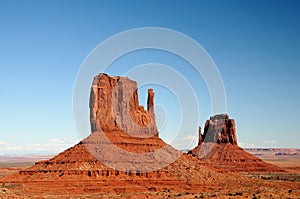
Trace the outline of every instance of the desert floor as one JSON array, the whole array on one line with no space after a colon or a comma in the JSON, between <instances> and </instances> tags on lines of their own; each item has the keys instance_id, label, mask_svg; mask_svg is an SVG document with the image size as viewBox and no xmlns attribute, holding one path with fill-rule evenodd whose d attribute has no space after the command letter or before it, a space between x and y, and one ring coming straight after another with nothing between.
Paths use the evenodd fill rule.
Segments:
<instances>
[{"instance_id":1,"label":"desert floor","mask_svg":"<svg viewBox=\"0 0 300 199\"><path fill-rule=\"evenodd\" d=\"M256 190L250 190L246 187L238 191L227 186L226 188L217 190L212 189L208 186L202 192L195 192L192 190L181 192L166 189L158 191L156 190L150 190L145 192L113 193L92 193L84 194L80 193L68 194L51 194L47 193L43 194L29 194L23 191L23 184L0 184L0 198L300 198L300 155L291 155L271 156L265 155L267 156L258 156L263 160L281 167L288 171L287 173L242 173L242 175L246 176L250 179L257 179L257 181L264 181L269 188L260 187L258 186ZM20 160L16 163L14 159L13 163L8 161L0 162L0 177L12 174L12 173L17 172L21 169L29 167L35 163L33 162ZM286 188L279 189L280 185L284 185ZM78 184L74 186L79 186Z\"/></svg>"}]
</instances>

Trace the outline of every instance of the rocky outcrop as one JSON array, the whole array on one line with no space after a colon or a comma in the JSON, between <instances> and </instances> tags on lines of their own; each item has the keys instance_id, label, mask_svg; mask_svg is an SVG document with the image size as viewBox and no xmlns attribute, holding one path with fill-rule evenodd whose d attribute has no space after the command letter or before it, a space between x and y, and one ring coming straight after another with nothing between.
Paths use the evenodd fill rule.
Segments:
<instances>
[{"instance_id":1,"label":"rocky outcrop","mask_svg":"<svg viewBox=\"0 0 300 199\"><path fill-rule=\"evenodd\" d=\"M217 169L224 171L249 172L283 172L283 170L273 165L269 164L250 154L245 151L237 145L236 131L234 119L229 119L229 116L226 114L219 114L211 117L206 122L204 128L204 134L201 133L201 127L199 127L199 132L198 145L192 150L188 152L188 153L198 157L201 160L209 164Z\"/></svg>"},{"instance_id":2,"label":"rocky outcrop","mask_svg":"<svg viewBox=\"0 0 300 199\"><path fill-rule=\"evenodd\" d=\"M91 129L92 133L89 137L82 141L86 148L96 159L109 166L119 170L138 170L141 172L146 172L155 170L176 160L182 154L165 143L159 138L155 120L154 105L154 93L152 89L148 89L147 110L139 104L137 83L125 77L115 76L117 77L111 77L106 74L102 73L94 77L90 95L90 115Z\"/></svg>"},{"instance_id":3,"label":"rocky outcrop","mask_svg":"<svg viewBox=\"0 0 300 199\"><path fill-rule=\"evenodd\" d=\"M198 145L200 145L203 141L203 136L201 132L201 128L199 125L198 130Z\"/></svg>"},{"instance_id":4,"label":"rocky outcrop","mask_svg":"<svg viewBox=\"0 0 300 199\"><path fill-rule=\"evenodd\" d=\"M158 135L155 119L154 108L154 93L152 89L148 89L148 96L147 111L144 107L139 105L137 83L125 77L115 76L116 77L111 77L106 74L102 73L96 76L95 76L93 81L90 96L90 116L91 130L92 132L99 131L121 131L129 133L131 135L138 137L149 137L154 135Z\"/></svg>"},{"instance_id":5,"label":"rocky outcrop","mask_svg":"<svg viewBox=\"0 0 300 199\"><path fill-rule=\"evenodd\" d=\"M199 131L199 143L201 139L202 142L227 143L230 143L234 145L237 145L236 132L235 123L234 119L229 119L229 116L226 114L221 114L210 117L210 119L206 121L204 128L204 131L203 136Z\"/></svg>"}]
</instances>

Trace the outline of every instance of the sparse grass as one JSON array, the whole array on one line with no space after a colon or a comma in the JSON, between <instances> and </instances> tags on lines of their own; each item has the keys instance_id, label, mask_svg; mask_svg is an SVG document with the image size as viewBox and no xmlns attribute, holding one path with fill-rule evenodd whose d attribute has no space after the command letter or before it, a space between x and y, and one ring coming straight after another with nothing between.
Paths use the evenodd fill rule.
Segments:
<instances>
[{"instance_id":1,"label":"sparse grass","mask_svg":"<svg viewBox=\"0 0 300 199\"><path fill-rule=\"evenodd\" d=\"M261 173L252 173L250 174L245 174L245 176L252 178L260 178L264 180L279 180L295 182L300 182L300 175L298 174L288 174L272 173L265 174Z\"/></svg>"},{"instance_id":2,"label":"sparse grass","mask_svg":"<svg viewBox=\"0 0 300 199\"><path fill-rule=\"evenodd\" d=\"M35 162L0 162L0 168L13 168L26 167L31 166L35 164Z\"/></svg>"},{"instance_id":3,"label":"sparse grass","mask_svg":"<svg viewBox=\"0 0 300 199\"><path fill-rule=\"evenodd\" d=\"M283 155L279 156L264 156L258 157L265 161L276 165L282 167L299 167L300 163L300 155Z\"/></svg>"}]
</instances>

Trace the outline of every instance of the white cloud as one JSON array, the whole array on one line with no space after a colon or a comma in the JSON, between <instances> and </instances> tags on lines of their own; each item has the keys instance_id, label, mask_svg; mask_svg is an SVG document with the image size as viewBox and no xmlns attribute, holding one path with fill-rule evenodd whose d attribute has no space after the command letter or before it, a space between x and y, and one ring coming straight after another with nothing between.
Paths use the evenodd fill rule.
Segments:
<instances>
[{"instance_id":1,"label":"white cloud","mask_svg":"<svg viewBox=\"0 0 300 199\"><path fill-rule=\"evenodd\" d=\"M257 146L256 145L252 143L248 144L238 142L238 146L240 146L242 148L256 148Z\"/></svg>"},{"instance_id":2,"label":"white cloud","mask_svg":"<svg viewBox=\"0 0 300 199\"><path fill-rule=\"evenodd\" d=\"M237 142L238 146L242 147L243 148L244 147L244 143L242 143L238 141Z\"/></svg>"},{"instance_id":3,"label":"white cloud","mask_svg":"<svg viewBox=\"0 0 300 199\"><path fill-rule=\"evenodd\" d=\"M267 144L272 144L276 143L276 140L267 140L263 142Z\"/></svg>"},{"instance_id":4,"label":"white cloud","mask_svg":"<svg viewBox=\"0 0 300 199\"><path fill-rule=\"evenodd\" d=\"M7 145L7 143L2 141L0 141L0 145Z\"/></svg>"},{"instance_id":5,"label":"white cloud","mask_svg":"<svg viewBox=\"0 0 300 199\"><path fill-rule=\"evenodd\" d=\"M172 139L163 140L168 144L172 144L172 143L174 139L173 137Z\"/></svg>"},{"instance_id":6,"label":"white cloud","mask_svg":"<svg viewBox=\"0 0 300 199\"><path fill-rule=\"evenodd\" d=\"M190 135L183 137L182 140L187 141L193 141L197 139L197 137L193 135Z\"/></svg>"},{"instance_id":7,"label":"white cloud","mask_svg":"<svg viewBox=\"0 0 300 199\"><path fill-rule=\"evenodd\" d=\"M6 143L7 142L0 141L0 154L19 154L40 153L57 153L62 151L72 146L78 142L78 140L76 140L68 138L54 138L49 140L45 143L30 143L22 145L18 145Z\"/></svg>"},{"instance_id":8,"label":"white cloud","mask_svg":"<svg viewBox=\"0 0 300 199\"><path fill-rule=\"evenodd\" d=\"M173 138L168 140L165 140L165 142L171 145L175 148L180 150L185 149L190 149L194 148L197 144L197 142L198 138L196 136L192 135L187 135L185 136L180 138L180 137Z\"/></svg>"}]
</instances>

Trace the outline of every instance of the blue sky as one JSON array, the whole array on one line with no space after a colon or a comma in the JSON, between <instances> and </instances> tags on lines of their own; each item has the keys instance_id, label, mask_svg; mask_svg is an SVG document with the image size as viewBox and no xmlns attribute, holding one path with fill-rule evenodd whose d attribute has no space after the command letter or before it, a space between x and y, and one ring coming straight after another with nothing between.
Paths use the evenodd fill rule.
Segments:
<instances>
[{"instance_id":1,"label":"blue sky","mask_svg":"<svg viewBox=\"0 0 300 199\"><path fill-rule=\"evenodd\" d=\"M222 76L227 96L227 113L236 120L238 140L243 147L300 147L300 136L297 128L300 117L300 81L299 77L300 67L300 5L299 1L137 1L0 1L0 88L1 92L0 115L0 154L12 153L55 152L71 145L81 139L77 132L73 119L72 100L73 85L80 66L91 50L101 42L114 34L133 28L148 27L160 27L172 29L188 35L203 46L215 62ZM115 62L109 73L115 75L125 72L123 67L129 69L137 64L152 62L168 64L180 72L187 63L167 53L151 51L138 52ZM163 94L157 87L156 101L164 105L168 116L163 130L164 140L173 137L167 134L176 129L178 114L176 102L168 93ZM190 72L192 85L197 87L200 107L199 125L203 126L204 122L210 115L210 96L202 79L194 81ZM188 132L182 142L189 142L197 132ZM145 103L145 87L140 92L140 103ZM168 104L168 98L174 101Z\"/></svg>"}]
</instances>

